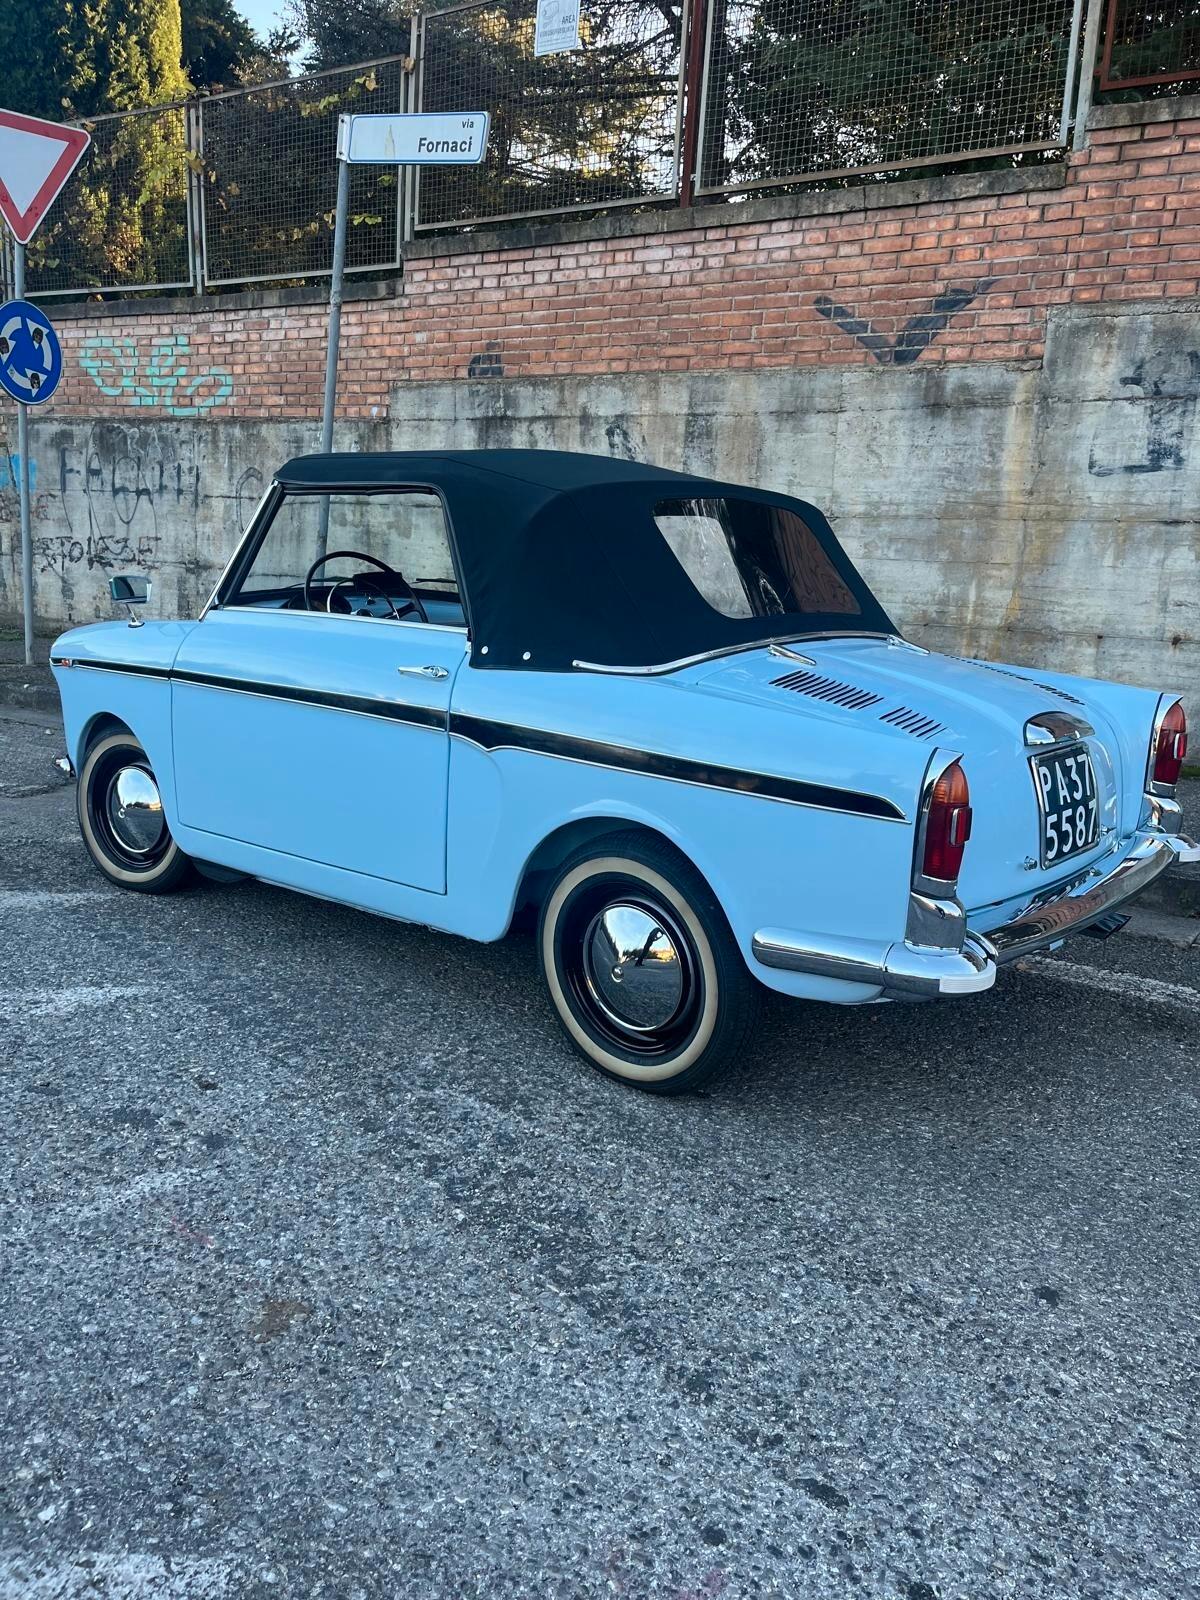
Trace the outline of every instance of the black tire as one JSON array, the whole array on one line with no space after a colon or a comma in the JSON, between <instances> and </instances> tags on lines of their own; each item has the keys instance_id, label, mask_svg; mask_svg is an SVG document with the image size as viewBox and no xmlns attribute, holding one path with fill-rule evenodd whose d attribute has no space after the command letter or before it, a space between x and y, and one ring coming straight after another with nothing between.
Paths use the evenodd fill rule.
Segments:
<instances>
[{"instance_id":1,"label":"black tire","mask_svg":"<svg viewBox=\"0 0 1200 1600\"><path fill-rule=\"evenodd\" d=\"M627 832L593 841L567 858L556 874L542 902L537 935L539 965L556 1014L574 1048L604 1075L655 1094L682 1094L701 1088L737 1061L747 1049L757 1015L758 991L714 894L695 868L671 845L643 832Z\"/></svg>"},{"instance_id":2,"label":"black tire","mask_svg":"<svg viewBox=\"0 0 1200 1600\"><path fill-rule=\"evenodd\" d=\"M77 787L77 809L81 832L91 859L106 878L123 888L146 894L164 894L180 888L191 876L191 862L174 841L162 813L155 780L145 750L132 734L121 732L102 737L86 752ZM133 786L136 799L127 807L122 807L118 785Z\"/></svg>"}]
</instances>

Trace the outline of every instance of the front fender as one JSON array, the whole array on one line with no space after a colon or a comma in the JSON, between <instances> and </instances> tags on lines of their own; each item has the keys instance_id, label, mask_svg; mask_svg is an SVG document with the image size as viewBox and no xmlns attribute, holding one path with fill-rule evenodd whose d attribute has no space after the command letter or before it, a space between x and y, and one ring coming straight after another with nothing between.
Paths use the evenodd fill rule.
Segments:
<instances>
[{"instance_id":1,"label":"front fender","mask_svg":"<svg viewBox=\"0 0 1200 1600\"><path fill-rule=\"evenodd\" d=\"M172 755L170 670L183 640L194 623L152 622L136 628L124 623L106 622L69 630L53 642L50 658L62 705L67 748L75 770L80 772L92 730L99 719L114 719L129 728L145 749L157 780L169 826L174 828L178 820Z\"/></svg>"}]
</instances>

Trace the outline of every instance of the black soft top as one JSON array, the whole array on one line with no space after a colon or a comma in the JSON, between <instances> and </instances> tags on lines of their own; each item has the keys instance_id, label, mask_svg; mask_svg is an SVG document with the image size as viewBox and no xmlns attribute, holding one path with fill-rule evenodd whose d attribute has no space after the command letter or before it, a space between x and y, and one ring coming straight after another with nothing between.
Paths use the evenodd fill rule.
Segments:
<instances>
[{"instance_id":1,"label":"black soft top","mask_svg":"<svg viewBox=\"0 0 1200 1600\"><path fill-rule=\"evenodd\" d=\"M283 465L275 479L286 489L368 491L422 487L440 493L447 511L471 634L474 666L566 671L577 661L610 666L654 666L713 650L811 631L894 632L893 626L845 554L819 509L789 497L617 458L561 451L500 449L451 451L334 453L298 457ZM653 517L661 501L724 499L790 508L807 524L858 604L857 614L811 612L730 618L706 602L676 558Z\"/></svg>"}]
</instances>

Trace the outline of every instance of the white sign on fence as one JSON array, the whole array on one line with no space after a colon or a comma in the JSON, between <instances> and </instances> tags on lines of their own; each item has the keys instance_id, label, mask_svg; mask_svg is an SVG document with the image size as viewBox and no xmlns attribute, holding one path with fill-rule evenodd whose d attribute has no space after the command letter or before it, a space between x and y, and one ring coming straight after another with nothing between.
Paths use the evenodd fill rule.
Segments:
<instances>
[{"instance_id":1,"label":"white sign on fence","mask_svg":"<svg viewBox=\"0 0 1200 1600\"><path fill-rule=\"evenodd\" d=\"M560 52L577 50L580 46L580 0L537 0L534 56L542 56Z\"/></svg>"},{"instance_id":2,"label":"white sign on fence","mask_svg":"<svg viewBox=\"0 0 1200 1600\"><path fill-rule=\"evenodd\" d=\"M490 120L487 112L457 112L453 113L353 114L342 116L339 125L338 159L352 163L439 165L444 164L478 164L484 158Z\"/></svg>"}]
</instances>

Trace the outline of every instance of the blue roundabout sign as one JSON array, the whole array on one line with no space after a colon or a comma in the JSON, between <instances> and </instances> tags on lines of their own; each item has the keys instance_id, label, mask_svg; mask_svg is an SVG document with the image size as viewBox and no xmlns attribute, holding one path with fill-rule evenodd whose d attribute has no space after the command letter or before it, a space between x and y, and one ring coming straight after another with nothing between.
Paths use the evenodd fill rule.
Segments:
<instances>
[{"instance_id":1,"label":"blue roundabout sign","mask_svg":"<svg viewBox=\"0 0 1200 1600\"><path fill-rule=\"evenodd\" d=\"M58 337L50 321L38 307L25 300L12 300L0 306L0 387L15 400L28 404L39 404L49 399L57 387L63 371L62 352Z\"/></svg>"}]
</instances>

